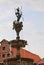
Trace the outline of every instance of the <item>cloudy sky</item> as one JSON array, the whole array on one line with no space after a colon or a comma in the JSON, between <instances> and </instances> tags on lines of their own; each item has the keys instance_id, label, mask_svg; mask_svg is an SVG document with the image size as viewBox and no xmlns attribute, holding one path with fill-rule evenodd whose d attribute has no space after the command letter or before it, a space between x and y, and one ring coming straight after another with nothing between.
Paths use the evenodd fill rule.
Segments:
<instances>
[{"instance_id":1,"label":"cloudy sky","mask_svg":"<svg viewBox=\"0 0 44 65\"><path fill-rule=\"evenodd\" d=\"M15 10L19 5L20 9L22 6L22 10L21 8L23 14L21 20L23 21L23 25L24 25L23 29L20 34L21 39L23 39L27 40L28 44L25 48L25 49L34 53L38 55L42 58L44 57L44 0L0 0L0 41L3 39L10 40L15 39L16 35L15 31L11 29L14 27L12 25L14 24L12 24L15 19L16 21Z\"/></svg>"}]
</instances>

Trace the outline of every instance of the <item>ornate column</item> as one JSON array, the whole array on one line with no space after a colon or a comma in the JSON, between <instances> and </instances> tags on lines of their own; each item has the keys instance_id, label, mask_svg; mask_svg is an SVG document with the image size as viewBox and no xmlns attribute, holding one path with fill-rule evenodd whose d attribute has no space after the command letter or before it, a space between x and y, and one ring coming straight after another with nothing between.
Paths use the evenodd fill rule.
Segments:
<instances>
[{"instance_id":1,"label":"ornate column","mask_svg":"<svg viewBox=\"0 0 44 65\"><path fill-rule=\"evenodd\" d=\"M20 47L25 47L23 46L27 45L27 41L23 40L21 40L19 34L22 29L23 25L21 21L20 23L20 19L22 15L22 13L19 8L19 6L16 10L15 14L17 18L18 19L14 21L13 24L13 31L15 29L17 36L15 41L14 42L16 41L16 46L14 45L15 43L11 45L14 47L16 47L17 51L17 56L20 56Z\"/></svg>"}]
</instances>

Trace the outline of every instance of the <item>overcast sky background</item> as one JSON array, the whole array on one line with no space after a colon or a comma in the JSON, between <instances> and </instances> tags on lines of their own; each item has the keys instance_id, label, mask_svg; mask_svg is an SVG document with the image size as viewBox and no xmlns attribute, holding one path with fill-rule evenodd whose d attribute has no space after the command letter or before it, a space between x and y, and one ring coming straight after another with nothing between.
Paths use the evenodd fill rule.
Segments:
<instances>
[{"instance_id":1,"label":"overcast sky background","mask_svg":"<svg viewBox=\"0 0 44 65\"><path fill-rule=\"evenodd\" d=\"M28 44L25 48L25 49L38 55L42 58L44 57L44 0L0 0L0 41L2 41L2 39L10 40L15 39L16 35L15 31L11 29L13 28L12 24L13 26L13 21L16 20L15 11L15 10L19 5L20 9L22 6L22 12L23 14L21 20L23 21L23 25L24 25L23 29L20 34L21 39L27 40Z\"/></svg>"}]
</instances>

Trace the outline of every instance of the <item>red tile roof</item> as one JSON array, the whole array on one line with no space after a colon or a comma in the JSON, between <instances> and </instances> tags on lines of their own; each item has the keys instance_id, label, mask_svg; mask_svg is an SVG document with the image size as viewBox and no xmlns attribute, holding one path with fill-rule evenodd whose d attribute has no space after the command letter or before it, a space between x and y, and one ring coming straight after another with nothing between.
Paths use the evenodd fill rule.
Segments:
<instances>
[{"instance_id":1,"label":"red tile roof","mask_svg":"<svg viewBox=\"0 0 44 65\"><path fill-rule=\"evenodd\" d=\"M44 59L42 59L37 63L40 64L44 64Z\"/></svg>"},{"instance_id":2,"label":"red tile roof","mask_svg":"<svg viewBox=\"0 0 44 65\"><path fill-rule=\"evenodd\" d=\"M23 49L20 49L20 57L23 58L33 59L35 63L36 61L36 63L39 62L41 60L39 56L28 51ZM15 56L17 52L18 51L14 48L12 48L12 51Z\"/></svg>"}]
</instances>

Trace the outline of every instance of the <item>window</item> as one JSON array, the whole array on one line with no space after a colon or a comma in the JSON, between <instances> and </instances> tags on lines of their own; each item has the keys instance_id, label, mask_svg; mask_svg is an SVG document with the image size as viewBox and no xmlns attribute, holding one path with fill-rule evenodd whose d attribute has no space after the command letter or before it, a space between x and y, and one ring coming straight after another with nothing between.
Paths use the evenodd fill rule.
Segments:
<instances>
[{"instance_id":1,"label":"window","mask_svg":"<svg viewBox=\"0 0 44 65\"><path fill-rule=\"evenodd\" d=\"M3 50L5 50L5 47L3 47Z\"/></svg>"},{"instance_id":2,"label":"window","mask_svg":"<svg viewBox=\"0 0 44 65\"><path fill-rule=\"evenodd\" d=\"M34 65L37 65L35 62Z\"/></svg>"},{"instance_id":3,"label":"window","mask_svg":"<svg viewBox=\"0 0 44 65\"><path fill-rule=\"evenodd\" d=\"M2 56L4 59L5 55L5 54L3 54Z\"/></svg>"},{"instance_id":4,"label":"window","mask_svg":"<svg viewBox=\"0 0 44 65\"><path fill-rule=\"evenodd\" d=\"M7 56L8 57L11 55L8 53Z\"/></svg>"}]
</instances>

